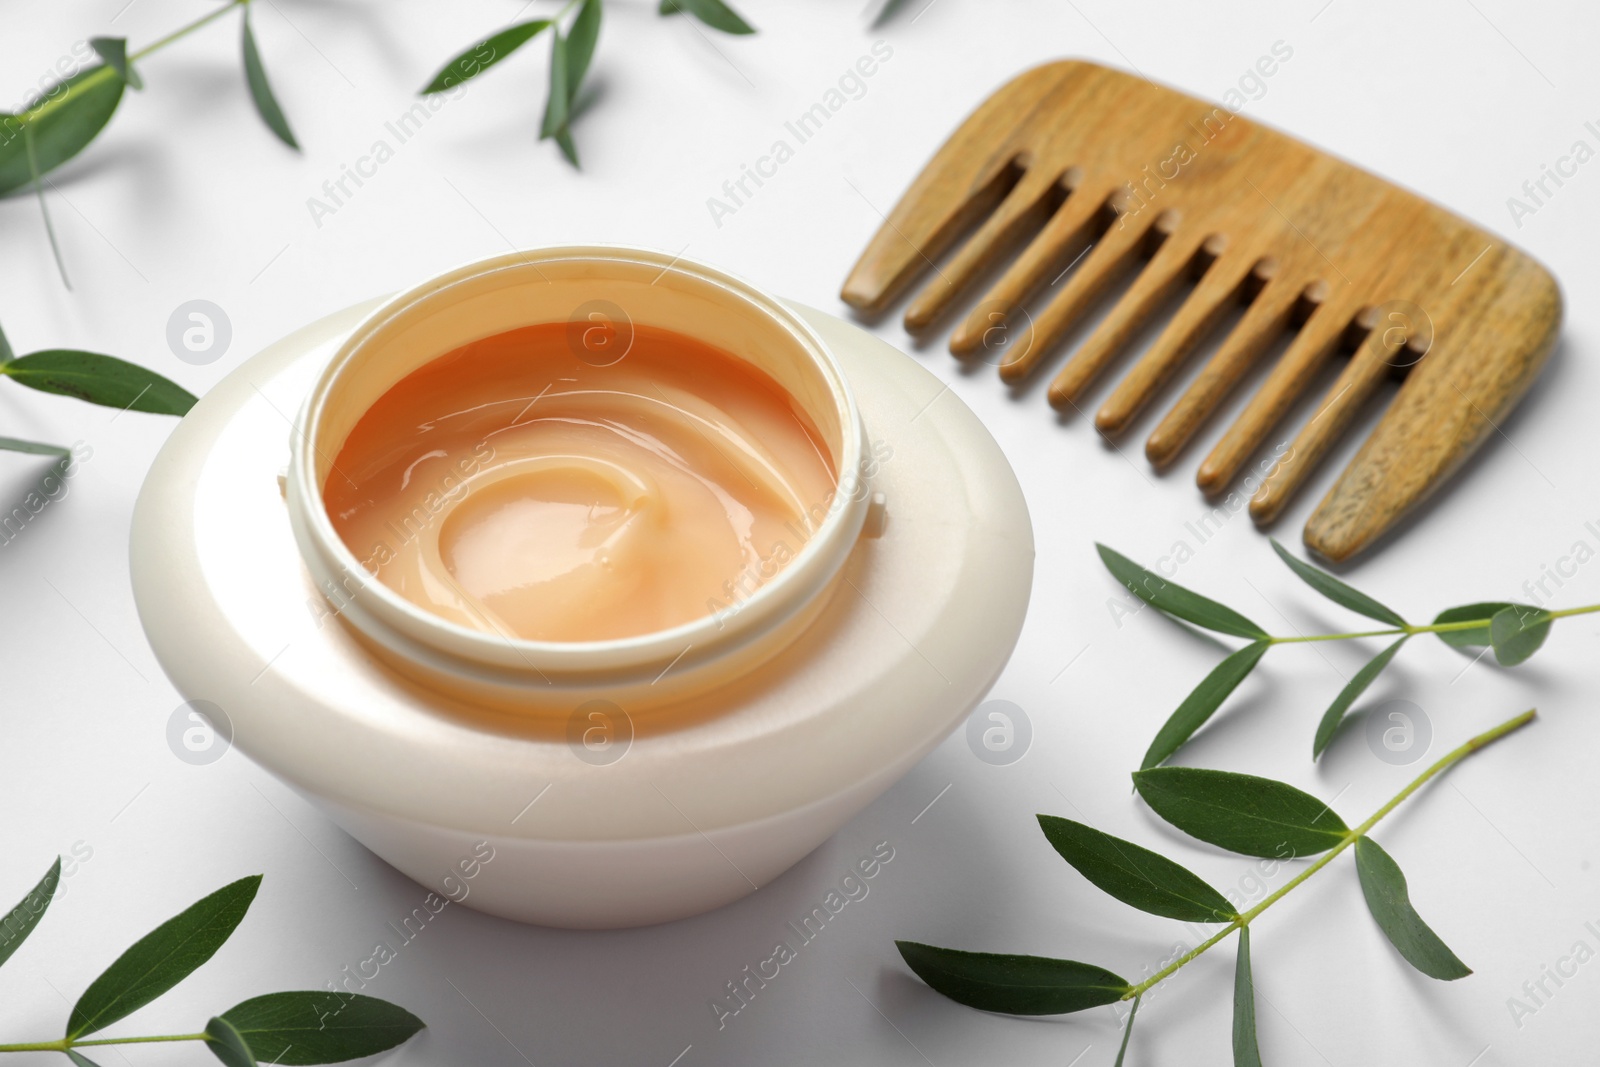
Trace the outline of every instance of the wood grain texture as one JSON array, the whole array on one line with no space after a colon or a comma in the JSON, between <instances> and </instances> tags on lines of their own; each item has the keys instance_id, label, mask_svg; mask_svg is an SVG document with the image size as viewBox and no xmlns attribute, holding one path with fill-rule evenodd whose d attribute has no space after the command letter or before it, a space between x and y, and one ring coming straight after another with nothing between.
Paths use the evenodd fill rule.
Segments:
<instances>
[{"instance_id":1,"label":"wood grain texture","mask_svg":"<svg viewBox=\"0 0 1600 1067\"><path fill-rule=\"evenodd\" d=\"M1102 433L1121 433L1240 305L1244 316L1146 442L1147 455L1159 466L1172 462L1267 352L1289 341L1259 390L1201 465L1197 479L1207 494L1225 495L1332 359L1348 357L1339 378L1278 458L1250 504L1258 524L1274 520L1390 378L1402 381L1387 410L1313 513L1303 534L1307 547L1328 560L1344 561L1372 545L1442 484L1497 427L1529 387L1554 345L1562 315L1562 295L1549 272L1523 252L1435 204L1292 138L1201 100L1093 63L1067 60L1028 70L983 102L938 151L888 216L847 278L841 296L868 313L885 307L924 274L934 274L906 314L908 329L928 329L1001 259L1016 258L955 331L951 350L970 357L1003 338L1000 372L1010 382L1032 374L1119 278L1133 272L1132 284L1096 332L1069 358L1048 391L1053 405L1077 409L1086 391L1173 299L1183 298L1167 327L1096 414ZM934 264L953 248L947 268Z\"/></svg>"}]
</instances>

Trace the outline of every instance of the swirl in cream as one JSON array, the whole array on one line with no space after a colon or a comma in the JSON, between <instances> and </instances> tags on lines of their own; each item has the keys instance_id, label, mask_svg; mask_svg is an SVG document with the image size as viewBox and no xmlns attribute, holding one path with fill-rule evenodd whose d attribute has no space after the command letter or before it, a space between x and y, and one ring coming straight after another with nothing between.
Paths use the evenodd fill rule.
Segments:
<instances>
[{"instance_id":1,"label":"swirl in cream","mask_svg":"<svg viewBox=\"0 0 1600 1067\"><path fill-rule=\"evenodd\" d=\"M694 620L779 571L826 512L837 479L814 425L779 385L744 361L675 332L636 326L626 357L601 368L575 356L563 324L545 324L493 335L434 359L393 386L363 415L342 446L323 489L327 510L341 539L379 580L412 602L465 627L533 641L594 641L649 633Z\"/></svg>"}]
</instances>

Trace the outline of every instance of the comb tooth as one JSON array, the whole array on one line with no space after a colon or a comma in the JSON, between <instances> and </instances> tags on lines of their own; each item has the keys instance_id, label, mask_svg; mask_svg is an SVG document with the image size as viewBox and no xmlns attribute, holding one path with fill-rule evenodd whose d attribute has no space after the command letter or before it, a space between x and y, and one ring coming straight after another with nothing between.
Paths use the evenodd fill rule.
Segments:
<instances>
[{"instance_id":1,"label":"comb tooth","mask_svg":"<svg viewBox=\"0 0 1600 1067\"><path fill-rule=\"evenodd\" d=\"M1193 266L1200 246L1197 240L1170 237L1177 225L1177 215L1165 212L1153 224L1151 232L1161 243L1134 281L1095 330L1073 354L1052 383L1049 393L1052 404L1074 406L1084 390L1132 341L1179 287Z\"/></svg>"},{"instance_id":2,"label":"comb tooth","mask_svg":"<svg viewBox=\"0 0 1600 1067\"><path fill-rule=\"evenodd\" d=\"M1239 300L1252 271L1243 258L1223 257L1225 242L1213 236L1203 245L1203 254L1213 261L1166 328L1120 383L1095 415L1096 426L1103 434L1113 435L1121 432L1179 367L1196 346L1212 333L1234 303Z\"/></svg>"},{"instance_id":3,"label":"comb tooth","mask_svg":"<svg viewBox=\"0 0 1600 1067\"><path fill-rule=\"evenodd\" d=\"M1012 79L979 105L941 145L882 221L851 271L840 294L848 305L869 313L881 310L959 236L997 207L1023 175L1022 159L1029 154L1028 135L1039 127L1020 118L1070 108L1080 94L1098 85L1107 72L1086 62L1059 62L1040 65ZM863 195L874 212L878 209Z\"/></svg>"},{"instance_id":4,"label":"comb tooth","mask_svg":"<svg viewBox=\"0 0 1600 1067\"><path fill-rule=\"evenodd\" d=\"M964 200L945 206L949 187L959 187L968 177L963 173L951 174L941 152L905 193L879 227L849 275L839 295L846 304L866 312L878 311L924 271L958 236L994 210L1017 184L1022 171L1016 161L1008 160L970 177L970 191Z\"/></svg>"},{"instance_id":5,"label":"comb tooth","mask_svg":"<svg viewBox=\"0 0 1600 1067\"><path fill-rule=\"evenodd\" d=\"M1288 453L1266 478L1260 490L1250 502L1250 515L1261 526L1274 520L1316 468L1331 446L1351 424L1393 368L1392 358L1404 345L1385 340L1385 331L1373 330L1340 374L1318 411L1297 435Z\"/></svg>"},{"instance_id":6,"label":"comb tooth","mask_svg":"<svg viewBox=\"0 0 1600 1067\"><path fill-rule=\"evenodd\" d=\"M1197 485L1209 496L1221 494L1309 385L1321 367L1334 355L1358 308L1351 300L1326 300L1326 286L1318 282L1307 291L1317 306L1256 394L1203 461L1197 473Z\"/></svg>"},{"instance_id":7,"label":"comb tooth","mask_svg":"<svg viewBox=\"0 0 1600 1067\"><path fill-rule=\"evenodd\" d=\"M1198 376L1160 422L1146 442L1146 456L1158 468L1169 465L1271 345L1288 329L1294 309L1301 298L1301 291L1293 286L1269 280L1236 326Z\"/></svg>"},{"instance_id":8,"label":"comb tooth","mask_svg":"<svg viewBox=\"0 0 1600 1067\"><path fill-rule=\"evenodd\" d=\"M1039 233L953 333L950 340L951 354L964 358L976 355L985 345L985 338L997 324L1005 324L1030 294L1075 260L1094 238L1097 229L1107 211L1104 194L1092 195L1080 187L1072 189L1064 204L1049 218Z\"/></svg>"},{"instance_id":9,"label":"comb tooth","mask_svg":"<svg viewBox=\"0 0 1600 1067\"><path fill-rule=\"evenodd\" d=\"M1554 344L1562 317L1562 297L1556 282L1541 266L1519 253L1507 249L1492 282L1486 272L1477 290L1457 291L1453 307L1448 294L1432 310L1442 331L1433 336L1433 346L1410 370L1394 398L1356 454L1312 514L1304 530L1304 545L1322 557L1338 563L1367 548L1394 528L1397 521L1442 484L1483 443L1498 436L1502 420L1536 378ZM1526 346L1511 360L1510 337L1522 337ZM1499 317L1498 328L1489 327L1489 318L1470 319L1472 312Z\"/></svg>"},{"instance_id":10,"label":"comb tooth","mask_svg":"<svg viewBox=\"0 0 1600 1067\"><path fill-rule=\"evenodd\" d=\"M965 243L945 268L930 279L906 310L904 320L907 329L914 332L925 329L935 321L950 305L1003 251L1016 242L1030 225L1037 225L1042 215L1054 206L1051 202L1061 186L1057 177L1035 178L1030 175L1019 181L994 212Z\"/></svg>"},{"instance_id":11,"label":"comb tooth","mask_svg":"<svg viewBox=\"0 0 1600 1067\"><path fill-rule=\"evenodd\" d=\"M1141 226L1124 220L1111 226L1032 323L1025 344L1014 346L1019 354L1007 358L1000 368L1001 377L1008 382L1018 381L1033 370L1101 295L1135 265L1140 251L1153 231L1162 233L1169 222L1156 220ZM1071 398L1058 396L1057 385L1062 380L1059 376L1049 389L1051 404L1071 403ZM1079 352L1067 363L1066 375L1083 353Z\"/></svg>"}]
</instances>

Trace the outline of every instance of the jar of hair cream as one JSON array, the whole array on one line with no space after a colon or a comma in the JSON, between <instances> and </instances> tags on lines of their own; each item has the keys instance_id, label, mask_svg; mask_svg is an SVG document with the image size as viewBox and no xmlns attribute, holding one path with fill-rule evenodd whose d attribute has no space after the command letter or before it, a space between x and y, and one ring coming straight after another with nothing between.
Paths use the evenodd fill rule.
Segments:
<instances>
[{"instance_id":1,"label":"jar of hair cream","mask_svg":"<svg viewBox=\"0 0 1600 1067\"><path fill-rule=\"evenodd\" d=\"M433 887L481 840L495 848L465 903L499 916L564 927L615 927L666 921L718 907L774 879L885 790L962 721L1005 665L1020 629L1032 578L1032 532L1018 483L991 436L943 384L893 347L834 317L784 303L737 278L681 258L628 247L561 247L509 254L451 271L385 301L325 318L252 358L210 392L173 433L140 492L131 540L135 597L154 650L176 687L244 752L309 798L384 860Z\"/></svg>"}]
</instances>

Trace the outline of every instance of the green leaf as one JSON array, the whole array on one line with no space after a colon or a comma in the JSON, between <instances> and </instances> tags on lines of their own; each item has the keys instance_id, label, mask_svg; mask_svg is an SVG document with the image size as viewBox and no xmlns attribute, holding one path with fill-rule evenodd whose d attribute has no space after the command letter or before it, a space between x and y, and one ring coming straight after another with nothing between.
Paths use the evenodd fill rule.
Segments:
<instances>
[{"instance_id":1,"label":"green leaf","mask_svg":"<svg viewBox=\"0 0 1600 1067\"><path fill-rule=\"evenodd\" d=\"M886 0L871 24L874 29L888 22L906 6L908 0Z\"/></svg>"},{"instance_id":2,"label":"green leaf","mask_svg":"<svg viewBox=\"0 0 1600 1067\"><path fill-rule=\"evenodd\" d=\"M666 15L688 12L705 24L726 33L739 35L756 33L755 29L722 0L662 0L658 9L659 14Z\"/></svg>"},{"instance_id":3,"label":"green leaf","mask_svg":"<svg viewBox=\"0 0 1600 1067\"><path fill-rule=\"evenodd\" d=\"M1472 973L1419 916L1410 902L1405 876L1396 863L1375 841L1363 836L1356 841L1355 852L1359 881L1369 909L1386 936L1403 957L1417 969L1432 978L1448 981L1464 977Z\"/></svg>"},{"instance_id":4,"label":"green leaf","mask_svg":"<svg viewBox=\"0 0 1600 1067\"><path fill-rule=\"evenodd\" d=\"M1262 1067L1256 1032L1253 981L1250 955L1249 926L1242 926L1239 931L1239 944L1235 978L1232 1041L1235 1067Z\"/></svg>"},{"instance_id":5,"label":"green leaf","mask_svg":"<svg viewBox=\"0 0 1600 1067\"><path fill-rule=\"evenodd\" d=\"M204 1031L207 1036L207 1045L216 1057L227 1067L257 1067L257 1060L245 1039L231 1023L220 1017L213 1017L208 1023Z\"/></svg>"},{"instance_id":6,"label":"green leaf","mask_svg":"<svg viewBox=\"0 0 1600 1067\"><path fill-rule=\"evenodd\" d=\"M81 151L106 125L122 98L126 84L118 77L105 75L109 67L97 66L74 75L54 88L49 96L20 115L0 114L0 195L33 183L23 129L29 127L39 174L47 173Z\"/></svg>"},{"instance_id":7,"label":"green leaf","mask_svg":"<svg viewBox=\"0 0 1600 1067\"><path fill-rule=\"evenodd\" d=\"M552 24L550 19L537 19L513 25L479 42L447 62L421 92L426 95L450 89L476 76L501 61Z\"/></svg>"},{"instance_id":8,"label":"green leaf","mask_svg":"<svg viewBox=\"0 0 1600 1067\"><path fill-rule=\"evenodd\" d=\"M580 6L567 35L567 80L569 104L576 101L577 93L590 65L595 49L600 29L602 14L602 0L585 0Z\"/></svg>"},{"instance_id":9,"label":"green leaf","mask_svg":"<svg viewBox=\"0 0 1600 1067\"><path fill-rule=\"evenodd\" d=\"M1452 624L1473 621L1482 621L1482 626L1439 632L1437 636L1452 647L1463 649L1491 645L1490 619L1501 610L1521 606L1507 602L1484 602L1459 606L1442 611L1433 621L1434 625Z\"/></svg>"},{"instance_id":10,"label":"green leaf","mask_svg":"<svg viewBox=\"0 0 1600 1067\"><path fill-rule=\"evenodd\" d=\"M570 164L576 168L580 166L576 148L569 129L564 127L554 134L553 138Z\"/></svg>"},{"instance_id":11,"label":"green leaf","mask_svg":"<svg viewBox=\"0 0 1600 1067\"><path fill-rule=\"evenodd\" d=\"M1142 999L1142 994L1135 997L1124 1025L1122 1038L1113 1067L1123 1067L1124 1062L1138 1008Z\"/></svg>"},{"instance_id":12,"label":"green leaf","mask_svg":"<svg viewBox=\"0 0 1600 1067\"><path fill-rule=\"evenodd\" d=\"M205 897L143 937L114 961L84 992L71 1012L65 1036L73 1040L111 1024L160 996L209 959L228 938L245 914L262 880L258 874L234 882Z\"/></svg>"},{"instance_id":13,"label":"green leaf","mask_svg":"<svg viewBox=\"0 0 1600 1067\"><path fill-rule=\"evenodd\" d=\"M1266 858L1313 855L1343 842L1349 831L1341 818L1319 799L1291 786L1274 780L1230 772L1189 767L1158 767L1133 773L1135 788L1158 816L1192 836L1233 852Z\"/></svg>"},{"instance_id":14,"label":"green leaf","mask_svg":"<svg viewBox=\"0 0 1600 1067\"><path fill-rule=\"evenodd\" d=\"M1520 664L1533 655L1543 645L1555 617L1547 610L1518 606L1509 606L1496 613L1491 620L1490 629L1491 641L1497 661L1505 667Z\"/></svg>"},{"instance_id":15,"label":"green leaf","mask_svg":"<svg viewBox=\"0 0 1600 1067\"><path fill-rule=\"evenodd\" d=\"M1270 641L1258 640L1233 653L1219 663L1185 699L1167 720L1151 743L1142 761L1141 770L1161 764L1173 755L1212 715L1227 697L1253 669L1270 646Z\"/></svg>"},{"instance_id":16,"label":"green leaf","mask_svg":"<svg viewBox=\"0 0 1600 1067\"><path fill-rule=\"evenodd\" d=\"M1319 758L1336 733L1345 715L1353 703L1385 669L1411 635L1404 635L1378 654L1360 669L1342 689L1325 712L1316 730L1313 748L1313 760Z\"/></svg>"},{"instance_id":17,"label":"green leaf","mask_svg":"<svg viewBox=\"0 0 1600 1067\"><path fill-rule=\"evenodd\" d=\"M73 1049L66 1049L65 1053L74 1067L100 1067L95 1062Z\"/></svg>"},{"instance_id":18,"label":"green leaf","mask_svg":"<svg viewBox=\"0 0 1600 1067\"><path fill-rule=\"evenodd\" d=\"M61 863L59 856L41 879L0 921L0 966L8 960L32 932L48 907L59 883Z\"/></svg>"},{"instance_id":19,"label":"green leaf","mask_svg":"<svg viewBox=\"0 0 1600 1067\"><path fill-rule=\"evenodd\" d=\"M36 390L70 396L95 404L157 414L184 415L198 399L173 382L139 365L110 356L83 351L56 349L33 353L0 365L0 374Z\"/></svg>"},{"instance_id":20,"label":"green leaf","mask_svg":"<svg viewBox=\"0 0 1600 1067\"><path fill-rule=\"evenodd\" d=\"M1037 815L1042 831L1059 854L1098 888L1117 899L1143 911L1183 921L1200 922L1227 922L1237 917L1237 912L1221 894L1186 868L1154 852L1076 822L1055 816Z\"/></svg>"},{"instance_id":21,"label":"green leaf","mask_svg":"<svg viewBox=\"0 0 1600 1067\"><path fill-rule=\"evenodd\" d=\"M89 39L89 44L107 65L114 69L125 84L132 89L139 90L143 88L142 80L132 67L127 57L126 40L122 38L95 37Z\"/></svg>"},{"instance_id":22,"label":"green leaf","mask_svg":"<svg viewBox=\"0 0 1600 1067\"><path fill-rule=\"evenodd\" d=\"M982 1010L1017 1015L1063 1014L1111 1003L1123 998L1132 988L1124 979L1102 968L1080 962L1032 956L967 952L906 941L895 941L906 964L934 990L959 1003Z\"/></svg>"},{"instance_id":23,"label":"green leaf","mask_svg":"<svg viewBox=\"0 0 1600 1067\"><path fill-rule=\"evenodd\" d=\"M62 457L70 456L70 449L60 446L41 443L6 437L0 437L0 450L43 455L52 455Z\"/></svg>"},{"instance_id":24,"label":"green leaf","mask_svg":"<svg viewBox=\"0 0 1600 1067\"><path fill-rule=\"evenodd\" d=\"M552 28L552 49L547 103L541 127L540 140L550 138L567 125L570 109L566 41L558 28Z\"/></svg>"},{"instance_id":25,"label":"green leaf","mask_svg":"<svg viewBox=\"0 0 1600 1067\"><path fill-rule=\"evenodd\" d=\"M1097 551L1108 570L1136 596L1167 614L1217 632L1255 639L1268 637L1267 633L1253 622L1229 608L1163 579L1104 545L1096 544Z\"/></svg>"},{"instance_id":26,"label":"green leaf","mask_svg":"<svg viewBox=\"0 0 1600 1067\"><path fill-rule=\"evenodd\" d=\"M581 166L569 126L579 90L591 61L599 33L602 8L601 0L584 0L565 40L552 46L560 52L565 75L565 96L562 103L565 113L558 127L548 134L541 133L541 139L548 136L554 139L570 164L576 168ZM545 127L552 123L555 100L554 82L557 72L553 58L552 67L552 91L544 120Z\"/></svg>"},{"instance_id":27,"label":"green leaf","mask_svg":"<svg viewBox=\"0 0 1600 1067\"><path fill-rule=\"evenodd\" d=\"M244 1001L223 1013L219 1020L231 1026L259 1061L288 1065L305 1065L331 1063L377 1054L400 1045L424 1027L423 1021L399 1006L377 998L340 991L297 991L269 994Z\"/></svg>"},{"instance_id":28,"label":"green leaf","mask_svg":"<svg viewBox=\"0 0 1600 1067\"><path fill-rule=\"evenodd\" d=\"M252 29L248 7L245 7L242 19L242 45L244 70L251 97L257 111L264 122L283 143L298 151L299 147L268 81Z\"/></svg>"},{"instance_id":29,"label":"green leaf","mask_svg":"<svg viewBox=\"0 0 1600 1067\"><path fill-rule=\"evenodd\" d=\"M1292 555L1275 539L1271 539L1272 546L1280 558L1305 582L1322 595L1348 609L1378 621L1402 628L1409 624L1396 612L1323 570Z\"/></svg>"},{"instance_id":30,"label":"green leaf","mask_svg":"<svg viewBox=\"0 0 1600 1067\"><path fill-rule=\"evenodd\" d=\"M0 330L0 363L4 363L9 362L15 358L15 353L5 335L3 330Z\"/></svg>"}]
</instances>

